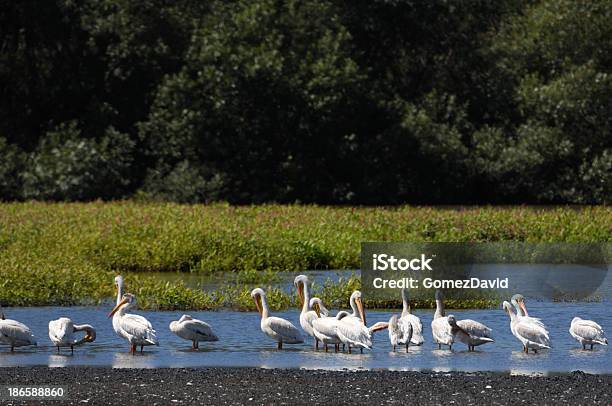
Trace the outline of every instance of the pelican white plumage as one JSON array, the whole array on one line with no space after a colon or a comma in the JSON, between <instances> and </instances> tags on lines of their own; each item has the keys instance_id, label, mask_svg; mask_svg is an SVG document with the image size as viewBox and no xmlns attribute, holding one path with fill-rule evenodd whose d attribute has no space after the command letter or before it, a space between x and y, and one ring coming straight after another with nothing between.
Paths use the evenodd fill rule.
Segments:
<instances>
[{"instance_id":1,"label":"pelican white plumage","mask_svg":"<svg viewBox=\"0 0 612 406\"><path fill-rule=\"evenodd\" d=\"M338 350L338 345L342 343L337 333L337 328L341 318L345 317L350 313L343 311L338 313L335 317L323 317L315 319L312 324L315 337L324 344L325 353L326 351L327 353L329 344L334 344L336 353Z\"/></svg>"},{"instance_id":2,"label":"pelican white plumage","mask_svg":"<svg viewBox=\"0 0 612 406\"><path fill-rule=\"evenodd\" d=\"M170 330L179 337L192 342L192 349L199 349L199 342L203 341L204 342L218 341L219 339L214 333L211 326L207 323L201 320L192 318L194 317L185 314L177 321L172 321L169 325Z\"/></svg>"},{"instance_id":3,"label":"pelican white plumage","mask_svg":"<svg viewBox=\"0 0 612 406\"><path fill-rule=\"evenodd\" d=\"M294 284L297 289L298 297L302 304L302 307L299 319L302 329L305 333L313 338L315 349L318 349L318 340L315 335L313 330L312 323L314 320L320 317L312 308L309 290L309 281L307 275L299 275L294 279Z\"/></svg>"},{"instance_id":4,"label":"pelican white plumage","mask_svg":"<svg viewBox=\"0 0 612 406\"><path fill-rule=\"evenodd\" d=\"M96 337L96 331L91 325L87 324L80 325L74 324L70 318L62 317L58 319L50 321L48 325L49 331L49 337L53 345L57 347L57 352L60 353L60 347L70 347L72 353L75 347L86 343L95 341ZM81 337L77 337L76 333L80 332L85 331L85 335Z\"/></svg>"},{"instance_id":5,"label":"pelican white plumage","mask_svg":"<svg viewBox=\"0 0 612 406\"><path fill-rule=\"evenodd\" d=\"M550 349L550 341L548 331L543 327L524 318L517 316L513 307L509 302L505 301L503 303L503 307L510 317L510 325L512 333L522 343L524 352L528 353L530 347L536 354L539 349Z\"/></svg>"},{"instance_id":6,"label":"pelican white plumage","mask_svg":"<svg viewBox=\"0 0 612 406\"><path fill-rule=\"evenodd\" d=\"M131 346L130 353L135 354L137 345L141 346L142 353L144 346L155 345L159 345L156 333L151 324L147 319L139 315L126 313L126 311L136 305L136 298L133 294L127 293L123 295L121 300L108 315L108 317L113 317L113 326L117 334L128 341Z\"/></svg>"},{"instance_id":7,"label":"pelican white plumage","mask_svg":"<svg viewBox=\"0 0 612 406\"><path fill-rule=\"evenodd\" d=\"M608 341L605 335L603 328L597 323L591 320L585 320L579 317L574 317L571 322L569 331L572 337L576 339L582 346L585 351L587 345L590 345L592 351L595 344L604 345L608 345Z\"/></svg>"},{"instance_id":8,"label":"pelican white plumage","mask_svg":"<svg viewBox=\"0 0 612 406\"><path fill-rule=\"evenodd\" d=\"M401 291L402 297L402 305L403 307L400 319L398 321L399 325L403 324L410 323L412 332L411 338L407 344L417 345L418 346L424 344L423 330L423 326L421 320L415 314L411 314L410 307L408 299L407 290L403 287ZM407 331L407 327L403 329Z\"/></svg>"},{"instance_id":9,"label":"pelican white plumage","mask_svg":"<svg viewBox=\"0 0 612 406\"><path fill-rule=\"evenodd\" d=\"M358 347L361 351L365 348L372 349L372 333L388 328L388 323L384 322L379 322L369 328L366 325L366 318L365 313L361 299L362 296L360 291L354 291L350 298L350 305L354 314L348 314L340 312L337 316L339 318L339 322L336 326L337 335L343 345L348 345L348 352L351 353L352 347Z\"/></svg>"},{"instance_id":10,"label":"pelican white plumage","mask_svg":"<svg viewBox=\"0 0 612 406\"><path fill-rule=\"evenodd\" d=\"M314 297L310 299L310 306L319 316L320 317L329 317L329 311L324 305L321 299L317 297Z\"/></svg>"},{"instance_id":11,"label":"pelican white plumage","mask_svg":"<svg viewBox=\"0 0 612 406\"><path fill-rule=\"evenodd\" d=\"M474 351L476 346L488 343L495 342L491 336L491 332L492 330L483 324L470 319L465 319L457 321L454 316L450 315L447 318L452 330L454 338L468 346L468 351Z\"/></svg>"},{"instance_id":12,"label":"pelican white plumage","mask_svg":"<svg viewBox=\"0 0 612 406\"><path fill-rule=\"evenodd\" d=\"M12 353L15 347L28 346L32 345L36 346L37 343L31 330L28 326L18 321L10 319L6 319L2 309L0 306L0 342L9 345Z\"/></svg>"},{"instance_id":13,"label":"pelican white plumage","mask_svg":"<svg viewBox=\"0 0 612 406\"><path fill-rule=\"evenodd\" d=\"M445 316L442 291L436 290L435 294L436 304L436 310L431 324L434 343L438 344L438 349L441 349L441 345L448 345L451 350L454 341L454 337L452 333L452 329L447 317Z\"/></svg>"},{"instance_id":14,"label":"pelican white plumage","mask_svg":"<svg viewBox=\"0 0 612 406\"><path fill-rule=\"evenodd\" d=\"M114 279L114 283L117 291L116 302L116 306L117 304L118 306L122 299L123 295L123 291L124 281L122 276L121 275L117 275ZM116 333L120 327L117 325L119 318L117 318L113 317L112 322L113 328Z\"/></svg>"},{"instance_id":15,"label":"pelican white plumage","mask_svg":"<svg viewBox=\"0 0 612 406\"><path fill-rule=\"evenodd\" d=\"M304 343L304 340L298 329L289 321L278 317L269 316L269 310L266 295L263 289L257 288L252 290L251 295L261 316L260 326L263 333L277 341L277 348L282 349L283 343L292 344Z\"/></svg>"},{"instance_id":16,"label":"pelican white plumage","mask_svg":"<svg viewBox=\"0 0 612 406\"><path fill-rule=\"evenodd\" d=\"M406 349L406 352L408 352L409 344L411 340L413 333L413 328L410 322L400 322L401 319L398 320L398 316L394 314L390 319L388 325L388 332L390 341L394 352L397 345L405 345Z\"/></svg>"}]
</instances>

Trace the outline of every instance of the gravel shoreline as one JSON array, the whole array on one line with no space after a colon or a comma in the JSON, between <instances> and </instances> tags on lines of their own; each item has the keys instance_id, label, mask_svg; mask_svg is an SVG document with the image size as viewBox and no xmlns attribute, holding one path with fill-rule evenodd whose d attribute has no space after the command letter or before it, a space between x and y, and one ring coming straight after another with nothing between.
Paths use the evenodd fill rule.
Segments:
<instances>
[{"instance_id":1,"label":"gravel shoreline","mask_svg":"<svg viewBox=\"0 0 612 406\"><path fill-rule=\"evenodd\" d=\"M576 372L567 375L541 376L514 376L496 373L452 373L381 371L334 371L286 369L226 368L180 369L118 369L90 367L51 368L45 367L0 367L0 385L59 385L66 389L65 404L221 404L225 405L244 404L356 404L450 404L535 404L612 404L612 375L592 375ZM26 402L15 401L7 404L22 404ZM49 401L28 401L44 404ZM6 404L6 397L1 402Z\"/></svg>"}]
</instances>

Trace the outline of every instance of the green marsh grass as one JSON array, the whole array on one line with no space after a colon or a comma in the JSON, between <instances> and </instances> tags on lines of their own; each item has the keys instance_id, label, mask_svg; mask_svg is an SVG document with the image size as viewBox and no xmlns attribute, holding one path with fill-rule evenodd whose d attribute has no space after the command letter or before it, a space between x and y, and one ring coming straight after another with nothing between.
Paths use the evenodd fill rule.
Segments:
<instances>
[{"instance_id":1,"label":"green marsh grass","mask_svg":"<svg viewBox=\"0 0 612 406\"><path fill-rule=\"evenodd\" d=\"M140 307L155 309L216 309L226 307L244 310L255 309L248 292L254 284L273 285L279 271L298 272L309 269L359 269L359 250L361 241L465 242L515 241L528 242L612 242L612 208L602 206L581 208L485 207L464 208L402 207L384 208L287 205L233 206L224 204L202 205L183 205L167 203L125 202L61 203L0 203L0 303L17 306L95 304L110 300L114 295L113 278L117 273L125 274L128 289L138 295ZM168 282L152 277L149 272L180 271L228 275L228 284L209 293L191 289L180 281ZM336 283L326 282L317 286L318 292L330 307L347 307L349 293L360 285L356 277ZM272 287L268 295L274 310L295 305L295 297ZM398 303L368 303L377 307L394 306ZM425 301L414 305L429 307L434 301ZM471 305L457 302L456 307Z\"/></svg>"}]
</instances>

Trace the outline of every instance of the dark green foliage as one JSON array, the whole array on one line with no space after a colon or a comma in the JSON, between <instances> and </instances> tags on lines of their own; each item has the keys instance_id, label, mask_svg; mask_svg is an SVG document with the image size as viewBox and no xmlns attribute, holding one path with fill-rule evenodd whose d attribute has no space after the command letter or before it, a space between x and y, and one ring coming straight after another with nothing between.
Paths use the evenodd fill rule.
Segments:
<instances>
[{"instance_id":1,"label":"dark green foliage","mask_svg":"<svg viewBox=\"0 0 612 406\"><path fill-rule=\"evenodd\" d=\"M612 199L612 24L612 1L518 0L455 2L443 0L298 1L260 0L241 2L186 0L57 0L42 2L3 2L0 12L0 199L88 200L130 197L191 203L224 200L237 203L292 202L388 204L415 203L609 203Z\"/></svg>"}]
</instances>

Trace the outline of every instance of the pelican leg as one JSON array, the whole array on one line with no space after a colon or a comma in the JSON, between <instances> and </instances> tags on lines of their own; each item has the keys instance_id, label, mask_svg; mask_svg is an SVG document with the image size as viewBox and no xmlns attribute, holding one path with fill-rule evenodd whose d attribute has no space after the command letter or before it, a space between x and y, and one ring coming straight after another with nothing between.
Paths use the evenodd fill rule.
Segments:
<instances>
[{"instance_id":1,"label":"pelican leg","mask_svg":"<svg viewBox=\"0 0 612 406\"><path fill-rule=\"evenodd\" d=\"M396 345L393 345L393 352L397 351L396 350Z\"/></svg>"},{"instance_id":2,"label":"pelican leg","mask_svg":"<svg viewBox=\"0 0 612 406\"><path fill-rule=\"evenodd\" d=\"M60 352L60 348L61 347L57 346L57 351L58 355Z\"/></svg>"},{"instance_id":3,"label":"pelican leg","mask_svg":"<svg viewBox=\"0 0 612 406\"><path fill-rule=\"evenodd\" d=\"M196 342L194 339L192 342L192 349L196 349Z\"/></svg>"},{"instance_id":4,"label":"pelican leg","mask_svg":"<svg viewBox=\"0 0 612 406\"><path fill-rule=\"evenodd\" d=\"M324 350L327 354L328 350L328 346L325 342L324 346Z\"/></svg>"},{"instance_id":5,"label":"pelican leg","mask_svg":"<svg viewBox=\"0 0 612 406\"><path fill-rule=\"evenodd\" d=\"M75 354L74 353L73 345L71 345L71 355Z\"/></svg>"},{"instance_id":6,"label":"pelican leg","mask_svg":"<svg viewBox=\"0 0 612 406\"><path fill-rule=\"evenodd\" d=\"M144 345L141 344L140 348L140 352L143 353Z\"/></svg>"},{"instance_id":7,"label":"pelican leg","mask_svg":"<svg viewBox=\"0 0 612 406\"><path fill-rule=\"evenodd\" d=\"M452 351L452 344L449 344L449 350Z\"/></svg>"},{"instance_id":8,"label":"pelican leg","mask_svg":"<svg viewBox=\"0 0 612 406\"><path fill-rule=\"evenodd\" d=\"M406 344L405 349L406 347L406 353L410 352L409 351L409 344Z\"/></svg>"},{"instance_id":9,"label":"pelican leg","mask_svg":"<svg viewBox=\"0 0 612 406\"><path fill-rule=\"evenodd\" d=\"M360 351L363 355L363 348L360 348Z\"/></svg>"},{"instance_id":10,"label":"pelican leg","mask_svg":"<svg viewBox=\"0 0 612 406\"><path fill-rule=\"evenodd\" d=\"M583 343L582 346L584 351L585 349L586 351L586 344Z\"/></svg>"},{"instance_id":11,"label":"pelican leg","mask_svg":"<svg viewBox=\"0 0 612 406\"><path fill-rule=\"evenodd\" d=\"M334 344L334 347L336 354L339 350L339 344Z\"/></svg>"},{"instance_id":12,"label":"pelican leg","mask_svg":"<svg viewBox=\"0 0 612 406\"><path fill-rule=\"evenodd\" d=\"M351 354L352 352L352 348L350 344L348 347L348 353Z\"/></svg>"},{"instance_id":13,"label":"pelican leg","mask_svg":"<svg viewBox=\"0 0 612 406\"><path fill-rule=\"evenodd\" d=\"M14 346L11 346L11 352L14 352Z\"/></svg>"},{"instance_id":14,"label":"pelican leg","mask_svg":"<svg viewBox=\"0 0 612 406\"><path fill-rule=\"evenodd\" d=\"M593 350L593 346L595 345L591 344L590 345L590 350L592 351Z\"/></svg>"},{"instance_id":15,"label":"pelican leg","mask_svg":"<svg viewBox=\"0 0 612 406\"><path fill-rule=\"evenodd\" d=\"M438 349L441 350L441 343L438 343Z\"/></svg>"},{"instance_id":16,"label":"pelican leg","mask_svg":"<svg viewBox=\"0 0 612 406\"><path fill-rule=\"evenodd\" d=\"M279 350L282 349L282 341L279 341L277 346L277 350L278 348Z\"/></svg>"},{"instance_id":17,"label":"pelican leg","mask_svg":"<svg viewBox=\"0 0 612 406\"><path fill-rule=\"evenodd\" d=\"M136 351L136 344L132 344L131 346L130 353L133 355L135 355Z\"/></svg>"},{"instance_id":18,"label":"pelican leg","mask_svg":"<svg viewBox=\"0 0 612 406\"><path fill-rule=\"evenodd\" d=\"M538 352L538 350L534 348L533 351L536 355Z\"/></svg>"}]
</instances>

